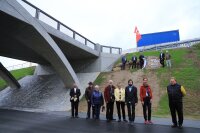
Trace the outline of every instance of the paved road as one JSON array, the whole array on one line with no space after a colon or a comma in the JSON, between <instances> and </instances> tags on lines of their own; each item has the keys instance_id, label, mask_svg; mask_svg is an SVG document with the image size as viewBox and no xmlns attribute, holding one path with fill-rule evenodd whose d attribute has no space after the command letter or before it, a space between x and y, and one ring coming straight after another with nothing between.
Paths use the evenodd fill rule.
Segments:
<instances>
[{"instance_id":1,"label":"paved road","mask_svg":"<svg viewBox=\"0 0 200 133\"><path fill-rule=\"evenodd\" d=\"M163 125L156 125L158 124L150 125L146 125L139 123L130 124L122 122L121 123L115 122L107 123L106 121L102 120L98 121L92 120L87 120L82 118L76 119L72 119L68 116L58 115L54 113L35 113L19 111L12 110L0 109L0 133L113 133L111 132L118 133L152 133L200 133L200 128L195 128L185 127L182 129L173 129L169 126Z\"/></svg>"}]
</instances>

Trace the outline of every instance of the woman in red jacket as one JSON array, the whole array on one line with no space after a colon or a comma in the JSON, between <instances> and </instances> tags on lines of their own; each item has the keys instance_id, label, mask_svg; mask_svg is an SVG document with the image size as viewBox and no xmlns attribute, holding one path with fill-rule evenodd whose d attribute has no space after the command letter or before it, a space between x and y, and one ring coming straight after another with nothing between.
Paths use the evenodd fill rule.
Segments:
<instances>
[{"instance_id":1,"label":"woman in red jacket","mask_svg":"<svg viewBox=\"0 0 200 133\"><path fill-rule=\"evenodd\" d=\"M151 112L152 96L152 91L150 87L147 82L148 80L147 78L143 78L143 84L140 88L140 98L142 105L143 109L143 113L145 121L144 123L147 124L153 124L151 120ZM147 116L147 109L148 111L148 119Z\"/></svg>"}]
</instances>

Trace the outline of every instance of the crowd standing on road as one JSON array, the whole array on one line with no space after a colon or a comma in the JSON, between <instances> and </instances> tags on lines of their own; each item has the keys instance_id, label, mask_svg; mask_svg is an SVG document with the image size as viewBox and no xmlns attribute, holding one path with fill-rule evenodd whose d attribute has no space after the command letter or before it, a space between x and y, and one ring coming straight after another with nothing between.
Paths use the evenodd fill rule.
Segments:
<instances>
[{"instance_id":1,"label":"crowd standing on road","mask_svg":"<svg viewBox=\"0 0 200 133\"><path fill-rule=\"evenodd\" d=\"M97 85L94 86L92 82L87 83L90 85L86 88L85 92L85 96L87 103L88 108L87 109L87 115L86 119L90 119L91 111L92 109L92 119L96 119L97 121L100 117L100 113L102 109L102 112L105 108L104 104L104 100L105 100L106 106L106 116L107 122L109 122L115 120L113 116L114 107L114 103L116 103L118 119L118 123L122 121L127 122L125 110L125 106L127 106L128 115L128 119L130 123L134 123L135 117L135 106L137 106L138 102L137 91L137 87L133 86L133 82L130 78L130 80L128 80L128 85L124 88L119 81L119 84L118 82L116 88L113 84L113 81L111 80L108 81L108 85L105 88L103 93L99 90L99 86ZM169 106L171 114L173 126L171 127L173 128L177 127L182 128L183 120L183 106L182 97L186 95L186 92L183 86L179 85L174 77L170 78L170 83L167 87L167 91L169 102ZM148 81L147 77L144 77L142 83L140 87L139 94L140 101L142 105L143 110L144 124L153 124L152 119L151 121L152 107L153 91L149 84L148 85ZM79 118L78 116L78 112L79 96L82 94L75 83L70 91L71 111L71 117L74 118ZM177 122L176 112L178 115L178 120Z\"/></svg>"},{"instance_id":2,"label":"crowd standing on road","mask_svg":"<svg viewBox=\"0 0 200 133\"><path fill-rule=\"evenodd\" d=\"M125 121L123 122L128 122L126 118L126 114L125 107L127 107L128 117L129 123L134 123L135 119L135 108L140 100L142 107L144 120L144 124L153 124L151 118L152 110L153 90L148 83L148 78L144 77L142 81L142 85L140 86L139 95L139 101L137 96L138 90L133 84L133 80L131 79L128 80L128 85L124 88L121 83L117 83L117 86L114 85L112 80L108 80L108 85L104 89L104 93L101 92L98 85L95 85L91 82L88 83L88 87L85 90L85 98L87 102L87 114L86 119L91 119L91 110L92 112L92 119L96 119L96 120L100 119L100 112L106 110L106 116L107 122L112 122L110 121L117 120L113 118L114 107L116 103L117 114L118 116L118 122ZM167 87L167 91L169 103L169 107L171 114L172 119L172 123L173 123L171 127L173 128L177 127L182 128L183 120L183 105L182 98L187 94L183 86L179 85L174 77L171 76L170 83ZM71 118L78 118L78 112L79 98L81 94L80 90L75 83L70 91L71 113ZM128 64L133 68L139 68L144 69L147 63L146 59L140 51L139 61L136 55L133 55L131 59L132 64ZM165 67L165 59L167 67L171 68L171 56L167 50L165 54L162 50L159 57L162 67ZM127 60L125 54L122 58L122 64L121 69L125 71L125 67ZM178 121L176 115L176 114L178 114ZM106 106L104 106L104 100Z\"/></svg>"}]
</instances>

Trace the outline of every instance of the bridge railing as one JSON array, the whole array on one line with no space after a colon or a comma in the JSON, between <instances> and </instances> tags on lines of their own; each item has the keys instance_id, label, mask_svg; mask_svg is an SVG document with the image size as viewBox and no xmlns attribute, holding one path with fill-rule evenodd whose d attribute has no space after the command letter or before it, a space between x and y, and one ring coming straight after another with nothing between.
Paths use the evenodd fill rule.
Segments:
<instances>
[{"instance_id":1,"label":"bridge railing","mask_svg":"<svg viewBox=\"0 0 200 133\"><path fill-rule=\"evenodd\" d=\"M96 49L96 43L93 42L79 33L75 31L71 28L61 22L45 12L29 2L25 0L20 0L22 1L31 7L35 9L35 13L34 17L40 20L41 20L40 17L42 15L44 15L52 20L56 22L57 26L55 27L53 27L62 32L61 30L61 26L65 28L71 32L72 34L72 36L71 37L76 40L78 39L76 38L79 38L83 40L85 40L80 42L86 45L90 44L91 49L92 47L95 51ZM93 46L91 46L92 43Z\"/></svg>"},{"instance_id":2,"label":"bridge railing","mask_svg":"<svg viewBox=\"0 0 200 133\"><path fill-rule=\"evenodd\" d=\"M74 39L93 49L96 50L97 50L97 46L96 43L95 43L82 35L66 25L61 22L55 18L45 12L37 7L26 0L20 0L24 3L30 7L34 9L32 10L31 11L31 15L36 18L46 23L47 23L46 21L42 20L42 17L47 19L49 18L51 22L55 24L54 27L55 28L60 31L70 36ZM112 49L117 49L121 49L119 48L112 47L109 49L111 49L110 53L112 53ZM119 52L117 53L121 54L121 51L119 50ZM109 46L102 46L105 47L109 48ZM53 20L54 22L51 21ZM103 53L103 50L102 51Z\"/></svg>"},{"instance_id":3,"label":"bridge railing","mask_svg":"<svg viewBox=\"0 0 200 133\"><path fill-rule=\"evenodd\" d=\"M154 45L144 48L146 47L141 48L143 47L139 48L139 51L147 51L156 50L169 49L173 49L183 47L189 47L196 44L200 43L200 38L196 38L198 39L193 39L181 41L169 43L161 44Z\"/></svg>"},{"instance_id":4,"label":"bridge railing","mask_svg":"<svg viewBox=\"0 0 200 133\"><path fill-rule=\"evenodd\" d=\"M122 48L117 47L113 47L101 45L101 52L113 54L121 54L122 52Z\"/></svg>"}]
</instances>

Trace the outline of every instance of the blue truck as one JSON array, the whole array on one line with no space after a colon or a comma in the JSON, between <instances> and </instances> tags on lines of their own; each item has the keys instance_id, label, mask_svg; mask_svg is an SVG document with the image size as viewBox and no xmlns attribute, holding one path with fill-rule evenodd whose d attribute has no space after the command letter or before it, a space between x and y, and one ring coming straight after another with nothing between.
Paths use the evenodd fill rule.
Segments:
<instances>
[{"instance_id":1,"label":"blue truck","mask_svg":"<svg viewBox=\"0 0 200 133\"><path fill-rule=\"evenodd\" d=\"M179 30L170 30L172 31L157 32L155 33L141 34L141 39L137 42L137 46L139 47L143 47L146 46L159 44L164 43L173 42L180 41L179 32Z\"/></svg>"}]
</instances>

